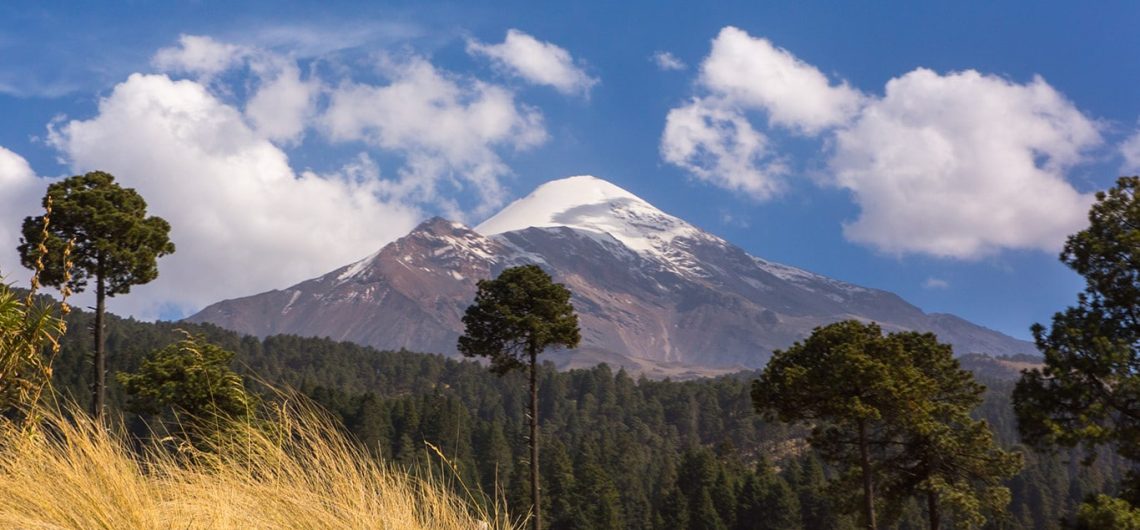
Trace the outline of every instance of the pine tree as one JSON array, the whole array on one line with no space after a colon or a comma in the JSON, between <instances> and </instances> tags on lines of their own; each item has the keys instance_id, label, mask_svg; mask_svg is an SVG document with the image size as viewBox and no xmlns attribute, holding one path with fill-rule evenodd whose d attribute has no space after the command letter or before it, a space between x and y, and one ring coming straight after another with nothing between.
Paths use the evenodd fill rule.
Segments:
<instances>
[{"instance_id":1,"label":"pine tree","mask_svg":"<svg viewBox=\"0 0 1140 530\"><path fill-rule=\"evenodd\" d=\"M148 354L143 360L136 372L121 372L116 376L129 398L127 409L137 414L154 415L169 410L179 415L175 422L193 440L204 439L225 428L232 422L249 418L257 401L256 397L247 391L241 377L228 366L235 353L208 342L202 337L185 332L181 341Z\"/></svg>"},{"instance_id":2,"label":"pine tree","mask_svg":"<svg viewBox=\"0 0 1140 530\"><path fill-rule=\"evenodd\" d=\"M786 351L777 352L755 385L753 396L758 410L785 421L814 421L810 442L824 457L845 467L845 479L862 481L864 525L875 529L877 508L885 508L883 520L897 520L912 496L921 494L925 499L931 529L939 529L944 504L952 506L961 524L980 525L984 520L983 512L1003 511L1009 500L1009 490L1001 483L1021 468L1021 457L998 449L988 425L970 417L985 390L953 358L951 346L939 343L934 335L910 332L883 335L877 325L848 321L816 329L809 338Z\"/></svg>"},{"instance_id":3,"label":"pine tree","mask_svg":"<svg viewBox=\"0 0 1140 530\"><path fill-rule=\"evenodd\" d=\"M157 258L175 252L175 246L169 239L170 224L160 217L146 215L146 203L134 189L120 187L109 173L97 171L78 175L50 184L42 203L52 209L49 228L45 233L43 216L24 218L19 249L22 265L33 270L41 262L44 267L38 276L43 284L78 292L84 291L89 279L94 279L96 290L96 311L94 329L94 368L92 414L97 419L104 412L106 363L104 337L105 298L130 293L131 286L148 283L158 277ZM48 249L50 258L41 261L38 249L42 245ZM63 254L68 247L74 268L68 268Z\"/></svg>"},{"instance_id":4,"label":"pine tree","mask_svg":"<svg viewBox=\"0 0 1140 530\"><path fill-rule=\"evenodd\" d=\"M491 358L491 370L501 375L516 369L528 369L530 385L530 433L529 437L530 457L531 499L534 513L533 522L534 530L541 530L541 503L539 482L537 357L549 347L576 347L580 339L578 320L570 301L570 292L561 284L554 283L548 274L535 264L505 269L495 280L479 280L474 304L468 308L463 319L466 333L458 339L458 351L469 357L481 356Z\"/></svg>"},{"instance_id":5,"label":"pine tree","mask_svg":"<svg viewBox=\"0 0 1140 530\"><path fill-rule=\"evenodd\" d=\"M747 474L738 497L738 510L734 530L797 530L803 527L800 516L801 510L799 502L788 483L774 473L763 459L757 466L756 472Z\"/></svg>"},{"instance_id":6,"label":"pine tree","mask_svg":"<svg viewBox=\"0 0 1140 530\"><path fill-rule=\"evenodd\" d=\"M600 463L597 449L591 444L587 444L580 451L575 463L575 498L579 500L579 512L581 524L576 528L621 528L625 526L621 505L620 494L609 475Z\"/></svg>"},{"instance_id":7,"label":"pine tree","mask_svg":"<svg viewBox=\"0 0 1140 530\"><path fill-rule=\"evenodd\" d=\"M1140 196L1140 177L1121 177L1113 188L1097 194L1095 203L1089 211L1089 227L1069 237L1060 255L1060 260L1086 279L1085 291L1078 296L1076 305L1054 315L1050 329L1036 323L1032 329L1037 348L1045 355L1045 367L1024 372L1013 394L1019 429L1024 439L1038 448L1059 445L1065 447L1111 445L1124 457L1135 462L1140 460L1140 375L1137 369L1140 364ZM1140 506L1140 474L1130 473L1125 497Z\"/></svg>"},{"instance_id":8,"label":"pine tree","mask_svg":"<svg viewBox=\"0 0 1140 530\"><path fill-rule=\"evenodd\" d=\"M985 514L1003 513L1010 501L1010 491L1003 483L1022 468L1022 455L1001 450L994 441L992 432L986 422L973 419L970 415L981 402L985 387L975 382L971 372L961 369L949 345L938 342L935 336L929 333L904 332L890 334L886 340L898 343L911 363L932 385L933 390L925 397L924 414L902 417L900 423L889 428L902 445L902 450L889 458L884 465L890 480L884 487L884 497L893 503L892 509L899 513L908 497L918 492L926 508L929 529L938 530L945 510L951 509L959 526L980 527L985 521Z\"/></svg>"},{"instance_id":9,"label":"pine tree","mask_svg":"<svg viewBox=\"0 0 1140 530\"><path fill-rule=\"evenodd\" d=\"M815 329L810 337L786 350L775 352L761 376L753 385L753 398L758 410L769 418L789 422L806 421L814 423L810 441L813 447L821 451L831 460L858 469L863 491L862 510L865 527L877 529L876 515L875 474L872 457L875 429L884 423L912 413L919 389L916 370L908 369L904 352L895 345L884 341L881 329L875 324L846 321Z\"/></svg>"}]
</instances>

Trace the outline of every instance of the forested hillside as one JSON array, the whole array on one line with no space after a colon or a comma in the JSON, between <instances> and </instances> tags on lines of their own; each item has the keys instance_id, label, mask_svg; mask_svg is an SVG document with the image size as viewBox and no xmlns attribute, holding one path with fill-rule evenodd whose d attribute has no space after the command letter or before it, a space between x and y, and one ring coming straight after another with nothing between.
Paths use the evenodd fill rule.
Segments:
<instances>
[{"instance_id":1,"label":"forested hillside","mask_svg":"<svg viewBox=\"0 0 1140 530\"><path fill-rule=\"evenodd\" d=\"M637 380L603 366L560 373L547 364L541 371L540 390L544 516L551 528L853 528L853 520L839 515L839 505L856 493L828 490L831 472L803 441L798 428L765 424L753 410L748 387L754 374L684 382ZM462 479L491 493L500 487L510 506L527 506L525 415L528 394L522 373L498 378L477 363L409 352L382 352L348 343L283 336L257 340L212 327L165 323L152 324L110 317L108 333L109 370L134 370L142 354L175 341L177 327L203 333L213 342L236 352L235 369L269 385L293 387L314 398L342 420L346 428L376 454L414 467L427 460L427 442L439 447L454 463ZM1112 490L1126 464L1115 455L1105 455L1089 468L1077 463L1082 455L1026 453L1026 468L1010 482L1013 498L1008 514L990 523L993 528L1060 528L1086 494ZM69 331L55 366L56 387L82 402L89 398L91 314L78 312L70 316ZM989 389L978 415L990 422L1003 446L1017 446L1016 425L1009 401L1012 382L983 378ZM924 528L926 524L917 503L912 502L898 518L897 528ZM111 411L124 411L122 390L112 383L107 400ZM135 418L127 418L138 434L147 432Z\"/></svg>"}]
</instances>

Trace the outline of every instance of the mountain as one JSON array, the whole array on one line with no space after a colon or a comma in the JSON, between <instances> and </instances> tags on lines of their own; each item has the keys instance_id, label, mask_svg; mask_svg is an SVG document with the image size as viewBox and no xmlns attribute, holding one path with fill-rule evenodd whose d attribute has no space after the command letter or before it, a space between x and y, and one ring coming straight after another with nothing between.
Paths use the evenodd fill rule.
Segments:
<instances>
[{"instance_id":1,"label":"mountain","mask_svg":"<svg viewBox=\"0 0 1140 530\"><path fill-rule=\"evenodd\" d=\"M773 350L787 347L817 326L848 318L879 322L886 330L931 330L961 354L977 352L1003 356L1035 351L1032 345L947 314L927 314L890 292L862 287L749 255L744 250L658 209L622 188L588 175L548 182L473 229L456 222L434 217L367 258L289 288L216 303L189 318L261 337L276 334L328 337L379 347L455 354L464 309L472 302L477 281L519 264L537 263L570 289L582 324L582 348L553 356L561 366L579 366L603 361L653 376L686 376L763 366Z\"/></svg>"}]
</instances>

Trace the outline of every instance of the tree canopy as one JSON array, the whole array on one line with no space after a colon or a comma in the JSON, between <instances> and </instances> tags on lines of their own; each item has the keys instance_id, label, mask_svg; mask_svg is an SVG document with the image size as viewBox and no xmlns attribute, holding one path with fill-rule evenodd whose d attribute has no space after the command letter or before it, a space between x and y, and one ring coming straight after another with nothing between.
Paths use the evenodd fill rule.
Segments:
<instances>
[{"instance_id":1,"label":"tree canopy","mask_svg":"<svg viewBox=\"0 0 1140 530\"><path fill-rule=\"evenodd\" d=\"M880 514L889 520L897 517L905 501L914 496L925 496L930 528L939 528L945 506L952 508L960 526L976 526L985 521L983 513L999 511L1009 502L1009 491L1001 483L1021 469L1020 456L999 450L986 423L972 419L970 414L980 403L984 388L953 359L952 350L930 333L901 332L884 335L878 325L847 321L818 328L805 340L775 354L753 388L754 405L769 418L789 422L805 421L813 425L809 442L827 459L847 471L836 486L850 490L860 481L864 492L860 508L865 526L875 529Z\"/></svg>"},{"instance_id":2,"label":"tree canopy","mask_svg":"<svg viewBox=\"0 0 1140 530\"><path fill-rule=\"evenodd\" d=\"M92 278L96 284L96 320L93 331L95 347L92 413L98 418L104 410L105 374L104 326L105 298L128 293L132 286L150 282L158 276L157 258L174 252L175 246L169 239L170 225L163 218L146 215L146 203L134 189L120 187L109 173L94 171L50 184L43 200L45 215L24 218L21 242L18 248L23 266L38 270L38 280L44 284L81 293ZM49 216L51 222L45 224L45 216Z\"/></svg>"},{"instance_id":3,"label":"tree canopy","mask_svg":"<svg viewBox=\"0 0 1140 530\"><path fill-rule=\"evenodd\" d=\"M217 425L247 418L258 400L246 390L242 378L228 366L235 354L207 341L201 336L184 332L184 338L176 343L151 352L143 360L136 372L121 372L116 376L128 396L127 409L137 414L154 415L171 412L179 415L178 424L188 427L189 435L202 436L218 429Z\"/></svg>"},{"instance_id":4,"label":"tree canopy","mask_svg":"<svg viewBox=\"0 0 1140 530\"><path fill-rule=\"evenodd\" d=\"M570 302L571 293L565 286L553 282L550 276L537 265L526 265L505 269L495 280L479 280L474 304L468 308L463 319L466 333L458 339L458 351L469 357L481 356L490 358L492 370L501 375L518 368L528 368L530 384L530 464L533 529L540 530L542 523L538 454L538 417L537 358L546 348L557 346L572 348L580 342L578 319Z\"/></svg>"},{"instance_id":5,"label":"tree canopy","mask_svg":"<svg viewBox=\"0 0 1140 530\"><path fill-rule=\"evenodd\" d=\"M1105 443L1115 446L1121 455L1133 461L1140 461L1140 201L1137 196L1140 185L1140 177L1121 177L1113 188L1098 193L1089 213L1089 227L1069 237L1060 255L1060 260L1085 278L1086 284L1075 305L1055 314L1049 329L1035 323L1032 330L1037 347L1045 356L1044 367L1024 372L1013 394L1019 429L1024 439L1042 449L1055 444L1071 448L1084 443L1088 449ZM1140 502L1140 477L1132 473L1126 497L1135 504Z\"/></svg>"},{"instance_id":6,"label":"tree canopy","mask_svg":"<svg viewBox=\"0 0 1140 530\"><path fill-rule=\"evenodd\" d=\"M766 421L752 409L750 378L740 375L682 381L660 381L641 378L604 366L563 371L541 362L539 370L544 528L587 528L580 522L606 511L593 505L610 501L593 494L593 484L613 483L617 493L617 509L627 528L689 529L688 510L704 496L700 489L678 488L679 470L692 453L710 449L715 452L716 482L709 490L720 519L730 528L756 528L755 520L737 515L756 498L744 490L762 455L769 460L776 483L788 486L799 508L789 515L806 529L851 530L854 518L839 512L840 500L852 493L829 486L842 478L839 467L827 464L802 441L807 430L797 425ZM525 514L530 504L527 436L530 398L525 371L496 376L482 363L403 351L382 351L328 339L288 336L246 337L208 325L122 319L110 315L107 329L117 355L108 358L110 371L136 371L145 355L183 339L177 328L205 335L208 341L236 354L233 369L273 386L295 387L327 408L373 455L420 470L438 469L438 462L424 452L424 440L442 449L468 487L502 493L512 514ZM1088 467L1071 464L1080 454L1063 449L1053 453L1027 453L1025 470L1004 483L1010 487L1009 524L994 519L986 527L1050 530L1075 517L1081 500L1090 494L1112 491L1128 463L1109 451ZM55 360L53 378L60 393L75 395L88 389L92 313L80 310L68 315L69 331ZM1014 381L977 376L988 387L975 417L986 419L1000 443L1014 447L1018 440L1009 397ZM926 527L925 498L920 495L907 504L895 527L910 530ZM126 411L127 395L115 384L108 392L109 410ZM147 438L154 432L125 411L129 432ZM734 492L735 507L716 501L725 490ZM958 528L953 511L948 508L944 528ZM769 514L763 522L776 529L781 518Z\"/></svg>"},{"instance_id":7,"label":"tree canopy","mask_svg":"<svg viewBox=\"0 0 1140 530\"><path fill-rule=\"evenodd\" d=\"M161 217L147 216L145 200L134 189L120 187L109 173L94 171L50 184L43 200L46 209L50 198L52 206L50 224L45 238L42 216L27 217L23 222L21 243L18 248L23 266L30 268L36 267L37 246L42 243L49 249L39 278L43 284L59 287L66 282L73 291L81 292L92 278L105 282L107 296L127 294L132 286L150 282L158 276L157 258L175 252L175 246L169 239L170 224ZM75 242L70 256L74 266L68 279L64 275L63 251L69 241Z\"/></svg>"},{"instance_id":8,"label":"tree canopy","mask_svg":"<svg viewBox=\"0 0 1140 530\"><path fill-rule=\"evenodd\" d=\"M561 284L554 283L548 274L535 264L505 269L495 280L480 280L474 304L468 308L463 319L465 333L458 341L458 351L469 357L484 356L491 360L492 370L500 374L527 366L534 360L529 357L539 354L549 347L576 347L580 339L577 316L570 302L571 292Z\"/></svg>"}]
</instances>

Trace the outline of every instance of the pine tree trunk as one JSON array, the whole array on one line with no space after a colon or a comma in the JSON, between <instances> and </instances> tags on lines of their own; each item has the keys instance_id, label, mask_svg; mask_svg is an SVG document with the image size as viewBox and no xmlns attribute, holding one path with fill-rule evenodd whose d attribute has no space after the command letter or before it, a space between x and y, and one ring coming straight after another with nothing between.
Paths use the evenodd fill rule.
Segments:
<instances>
[{"instance_id":1,"label":"pine tree trunk","mask_svg":"<svg viewBox=\"0 0 1140 530\"><path fill-rule=\"evenodd\" d=\"M536 360L538 352L530 351L530 395L531 399L530 438L530 464L534 525L533 530L541 530L541 521L538 460L538 417L537 374Z\"/></svg>"},{"instance_id":2,"label":"pine tree trunk","mask_svg":"<svg viewBox=\"0 0 1140 530\"><path fill-rule=\"evenodd\" d=\"M859 442L861 465L863 477L864 497L864 512L869 530L877 530L875 518L874 503L874 488L870 465L870 461L865 420L859 420Z\"/></svg>"},{"instance_id":3,"label":"pine tree trunk","mask_svg":"<svg viewBox=\"0 0 1140 530\"><path fill-rule=\"evenodd\" d=\"M104 411L105 381L106 368L104 330L105 299L106 295L105 282L102 273L100 263L100 273L97 277L96 304L96 309L94 329L94 375L93 386L92 417L97 420L101 418Z\"/></svg>"},{"instance_id":4,"label":"pine tree trunk","mask_svg":"<svg viewBox=\"0 0 1140 530\"><path fill-rule=\"evenodd\" d=\"M932 490L928 492L927 498L930 523L930 530L940 530L940 512L938 506L938 497L936 492Z\"/></svg>"}]
</instances>

